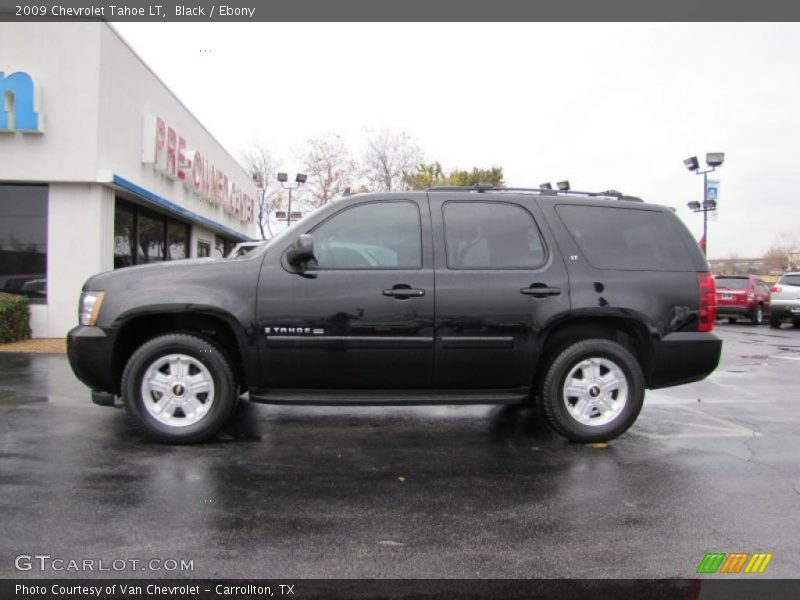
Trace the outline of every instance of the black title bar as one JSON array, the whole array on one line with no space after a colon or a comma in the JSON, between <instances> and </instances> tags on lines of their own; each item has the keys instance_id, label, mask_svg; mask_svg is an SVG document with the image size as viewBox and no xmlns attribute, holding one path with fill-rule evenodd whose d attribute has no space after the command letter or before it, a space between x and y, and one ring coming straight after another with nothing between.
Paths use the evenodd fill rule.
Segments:
<instances>
[{"instance_id":1,"label":"black title bar","mask_svg":"<svg viewBox=\"0 0 800 600\"><path fill-rule=\"evenodd\" d=\"M800 21L800 3L783 0L578 0L232 0L221 2L202 0L188 0L184 2L128 0L111 1L75 0L0 0L0 21L20 22L65 21L80 19L99 19L108 21L175 22L209 22L358 21L478 22L527 21L531 22L582 21L611 22L668 21L692 22L781 21Z\"/></svg>"},{"instance_id":2,"label":"black title bar","mask_svg":"<svg viewBox=\"0 0 800 600\"><path fill-rule=\"evenodd\" d=\"M521 600L578 599L582 598L624 600L646 598L650 600L736 600L740 598L768 598L772 600L795 599L800 596L800 580L703 578L699 579L560 580L554 579L476 580L462 579L342 580L272 579L268 580L114 579L0 579L0 599L5 600L237 600L338 600L406 599L451 600Z\"/></svg>"}]
</instances>

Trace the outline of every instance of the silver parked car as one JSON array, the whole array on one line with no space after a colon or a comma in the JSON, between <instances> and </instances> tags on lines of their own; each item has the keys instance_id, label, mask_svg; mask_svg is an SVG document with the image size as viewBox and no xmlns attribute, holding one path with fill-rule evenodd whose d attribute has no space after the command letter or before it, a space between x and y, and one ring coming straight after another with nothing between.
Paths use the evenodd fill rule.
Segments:
<instances>
[{"instance_id":1,"label":"silver parked car","mask_svg":"<svg viewBox=\"0 0 800 600\"><path fill-rule=\"evenodd\" d=\"M269 240L262 240L258 241L243 242L236 244L229 254L224 258L229 259L234 259L242 257Z\"/></svg>"},{"instance_id":2,"label":"silver parked car","mask_svg":"<svg viewBox=\"0 0 800 600\"><path fill-rule=\"evenodd\" d=\"M784 320L790 320L795 328L800 328L800 272L789 272L784 274L772 288L771 292L771 303L770 326L774 328L779 328Z\"/></svg>"}]
</instances>

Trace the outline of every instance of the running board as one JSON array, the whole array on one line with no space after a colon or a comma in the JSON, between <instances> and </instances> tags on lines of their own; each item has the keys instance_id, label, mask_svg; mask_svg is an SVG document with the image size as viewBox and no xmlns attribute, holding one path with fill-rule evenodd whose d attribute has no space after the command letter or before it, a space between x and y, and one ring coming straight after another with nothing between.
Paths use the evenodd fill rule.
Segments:
<instances>
[{"instance_id":1,"label":"running board","mask_svg":"<svg viewBox=\"0 0 800 600\"><path fill-rule=\"evenodd\" d=\"M314 405L322 406L417 405L482 404L518 404L528 402L530 393L528 388L476 390L432 390L416 389L402 390L284 389L250 389L250 401L268 404Z\"/></svg>"}]
</instances>

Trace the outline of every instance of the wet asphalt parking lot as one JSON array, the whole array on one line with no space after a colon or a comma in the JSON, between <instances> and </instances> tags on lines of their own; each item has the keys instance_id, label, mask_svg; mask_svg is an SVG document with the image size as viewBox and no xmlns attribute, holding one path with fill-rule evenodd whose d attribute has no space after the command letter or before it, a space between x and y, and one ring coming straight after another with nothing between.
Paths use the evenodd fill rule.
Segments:
<instances>
[{"instance_id":1,"label":"wet asphalt parking lot","mask_svg":"<svg viewBox=\"0 0 800 600\"><path fill-rule=\"evenodd\" d=\"M640 419L626 435L602 448L567 443L521 407L309 408L242 404L237 425L217 442L187 447L160 446L144 441L131 429L122 410L94 406L61 355L0 354L0 577L81 577L92 573L16 571L13 558L21 554L45 554L64 559L192 559L193 572L122 572L103 575L161 577L471 577L692 577L705 552L773 552L765 577L798 577L800 567L800 330L721 324L717 332L725 341L721 367L705 382L648 393Z\"/></svg>"}]
</instances>

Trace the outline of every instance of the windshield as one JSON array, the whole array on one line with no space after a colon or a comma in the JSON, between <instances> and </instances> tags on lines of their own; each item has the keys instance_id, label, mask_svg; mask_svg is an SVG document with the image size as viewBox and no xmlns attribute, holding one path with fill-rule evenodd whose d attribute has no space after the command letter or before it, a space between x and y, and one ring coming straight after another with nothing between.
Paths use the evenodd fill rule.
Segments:
<instances>
[{"instance_id":1,"label":"windshield","mask_svg":"<svg viewBox=\"0 0 800 600\"><path fill-rule=\"evenodd\" d=\"M800 286L800 274L794 274L790 275L785 275L780 279L779 284L789 285L794 286Z\"/></svg>"},{"instance_id":2,"label":"windshield","mask_svg":"<svg viewBox=\"0 0 800 600\"><path fill-rule=\"evenodd\" d=\"M745 278L716 278L716 288L739 289L748 289L749 280Z\"/></svg>"}]
</instances>

